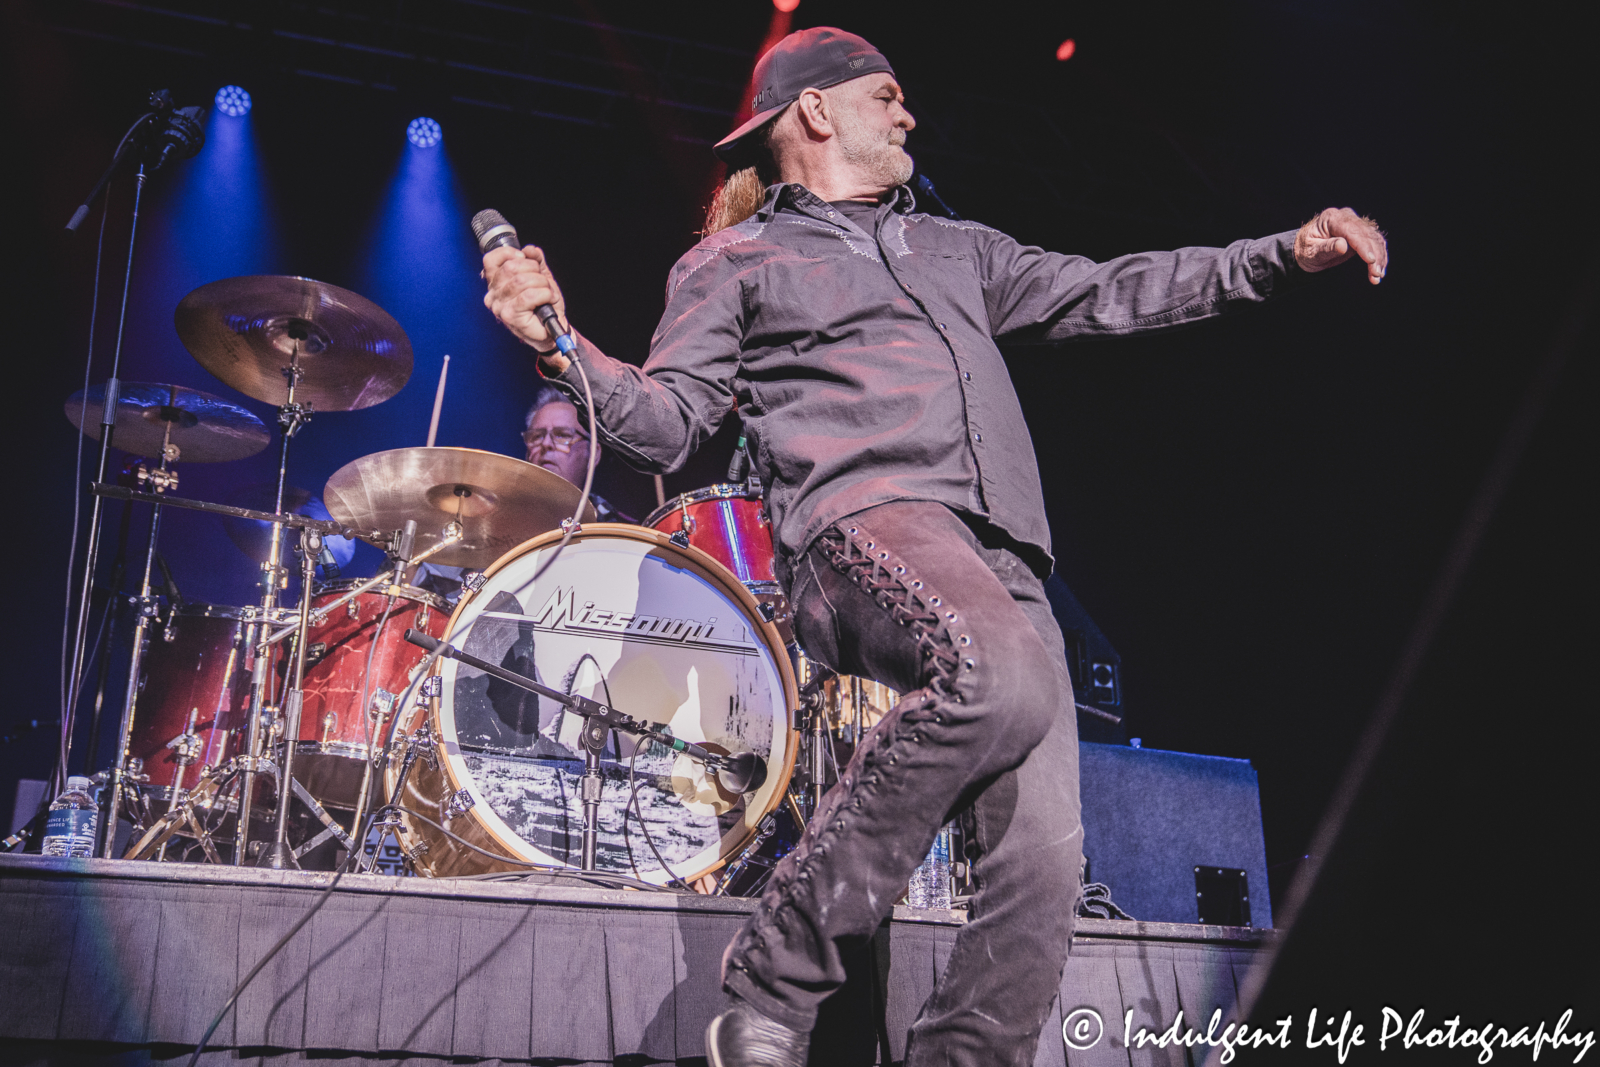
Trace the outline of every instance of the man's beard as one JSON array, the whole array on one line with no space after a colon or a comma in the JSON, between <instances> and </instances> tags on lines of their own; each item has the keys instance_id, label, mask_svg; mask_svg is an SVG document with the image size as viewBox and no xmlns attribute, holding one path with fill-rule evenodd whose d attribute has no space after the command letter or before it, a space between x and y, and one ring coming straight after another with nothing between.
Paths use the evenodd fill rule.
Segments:
<instances>
[{"instance_id":1,"label":"man's beard","mask_svg":"<svg viewBox=\"0 0 1600 1067\"><path fill-rule=\"evenodd\" d=\"M841 153L846 161L859 168L867 179L888 188L902 185L911 178L914 168L913 161L903 148L905 132L897 129L900 140L899 144L880 139L869 131L849 108L840 108L835 117L835 125Z\"/></svg>"}]
</instances>

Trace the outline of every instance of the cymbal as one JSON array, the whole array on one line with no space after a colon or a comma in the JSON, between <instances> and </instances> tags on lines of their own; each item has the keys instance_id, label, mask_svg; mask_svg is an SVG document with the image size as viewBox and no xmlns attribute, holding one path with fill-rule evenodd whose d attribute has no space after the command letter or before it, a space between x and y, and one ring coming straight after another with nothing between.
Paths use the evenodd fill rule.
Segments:
<instances>
[{"instance_id":1,"label":"cymbal","mask_svg":"<svg viewBox=\"0 0 1600 1067\"><path fill-rule=\"evenodd\" d=\"M269 558L271 539L271 523L254 519L222 516L220 519L230 540L253 561L264 562ZM286 484L283 499L283 512L320 519L331 518L321 499L302 488ZM246 486L230 494L229 502L235 506L268 512L272 511L276 494L276 483L264 482ZM348 538L330 534L323 537L323 544L331 553L337 567L348 567L354 554L355 542ZM291 560L293 546L299 543L299 531L288 527L284 532L280 560Z\"/></svg>"},{"instance_id":2,"label":"cymbal","mask_svg":"<svg viewBox=\"0 0 1600 1067\"><path fill-rule=\"evenodd\" d=\"M444 525L459 518L464 528L464 540L430 558L430 562L482 569L523 541L560 526L562 520L571 517L581 496L580 489L551 471L506 455L466 448L415 447L375 453L351 462L336 472L325 486L324 497L329 513L336 521L366 529L399 529L408 518L417 520L416 550L428 549L440 539ZM581 518L585 522L597 521L592 503Z\"/></svg>"},{"instance_id":3,"label":"cymbal","mask_svg":"<svg viewBox=\"0 0 1600 1067\"><path fill-rule=\"evenodd\" d=\"M248 396L277 406L287 402L287 384L283 370L294 356L303 373L294 398L320 411L349 411L373 406L395 395L409 379L413 364L412 346L400 325L378 305L352 292L311 279L288 276L245 276L219 280L194 290L181 300L174 315L178 336L196 360L219 379Z\"/></svg>"},{"instance_id":4,"label":"cymbal","mask_svg":"<svg viewBox=\"0 0 1600 1067\"><path fill-rule=\"evenodd\" d=\"M270 433L260 419L249 410L210 394L185 387L154 383L122 382L115 415L113 441L116 448L129 453L159 457L168 421L172 426L171 443L179 449L178 461L190 463L221 462L245 458L264 450L270 441ZM100 440L106 386L99 384L73 394L64 404L68 420L93 439Z\"/></svg>"}]
</instances>

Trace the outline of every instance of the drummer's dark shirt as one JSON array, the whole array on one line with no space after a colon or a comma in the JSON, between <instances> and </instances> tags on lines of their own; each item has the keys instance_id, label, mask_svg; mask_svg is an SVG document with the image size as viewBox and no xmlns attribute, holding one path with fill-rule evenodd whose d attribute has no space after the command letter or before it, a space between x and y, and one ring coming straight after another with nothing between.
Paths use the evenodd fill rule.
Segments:
<instances>
[{"instance_id":1,"label":"drummer's dark shirt","mask_svg":"<svg viewBox=\"0 0 1600 1067\"><path fill-rule=\"evenodd\" d=\"M578 353L591 380L603 442L631 465L648 472L676 471L737 404L767 496L782 569L834 521L874 505L901 499L937 501L1000 527L1041 577L1050 571L1050 539L1034 449L998 343L1046 345L1167 328L1213 316L1237 305L1259 302L1304 276L1293 260L1294 231L1226 246L1126 255L1103 263L1026 246L987 226L915 213L912 193L903 187L858 225L846 213L793 183L772 186L755 217L703 239L675 264L667 284L666 307L643 368L610 359L580 334ZM578 372L571 366L554 381L583 408Z\"/></svg>"}]
</instances>

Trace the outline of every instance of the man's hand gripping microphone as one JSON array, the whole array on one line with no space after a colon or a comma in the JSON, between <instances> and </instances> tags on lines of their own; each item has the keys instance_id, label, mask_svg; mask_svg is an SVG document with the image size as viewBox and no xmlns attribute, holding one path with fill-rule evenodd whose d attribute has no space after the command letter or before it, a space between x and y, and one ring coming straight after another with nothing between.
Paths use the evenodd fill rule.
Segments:
<instances>
[{"instance_id":1,"label":"man's hand gripping microphone","mask_svg":"<svg viewBox=\"0 0 1600 1067\"><path fill-rule=\"evenodd\" d=\"M515 228L495 209L486 209L477 213L471 220L472 229L478 241L481 253L486 254L496 247L505 247L517 249L521 247ZM558 351L564 355L571 356L576 347L575 339L562 326L552 304L544 304L534 309L536 314L554 340Z\"/></svg>"}]
</instances>

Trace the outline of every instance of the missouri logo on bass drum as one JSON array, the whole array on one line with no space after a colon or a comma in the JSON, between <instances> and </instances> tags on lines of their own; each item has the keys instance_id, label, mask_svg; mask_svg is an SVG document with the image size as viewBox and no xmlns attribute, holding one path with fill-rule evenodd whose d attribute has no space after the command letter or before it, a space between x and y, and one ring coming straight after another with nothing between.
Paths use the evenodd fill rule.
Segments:
<instances>
[{"instance_id":1,"label":"missouri logo on bass drum","mask_svg":"<svg viewBox=\"0 0 1600 1067\"><path fill-rule=\"evenodd\" d=\"M720 624L716 616L699 619L652 614L641 611L599 606L595 601L580 598L576 587L556 588L540 609L520 617L518 621L531 623L536 631L578 633L640 642L680 645L742 655L757 655L759 650L754 638L742 620L732 625ZM501 613L490 610L483 613L485 617L501 617Z\"/></svg>"}]
</instances>

